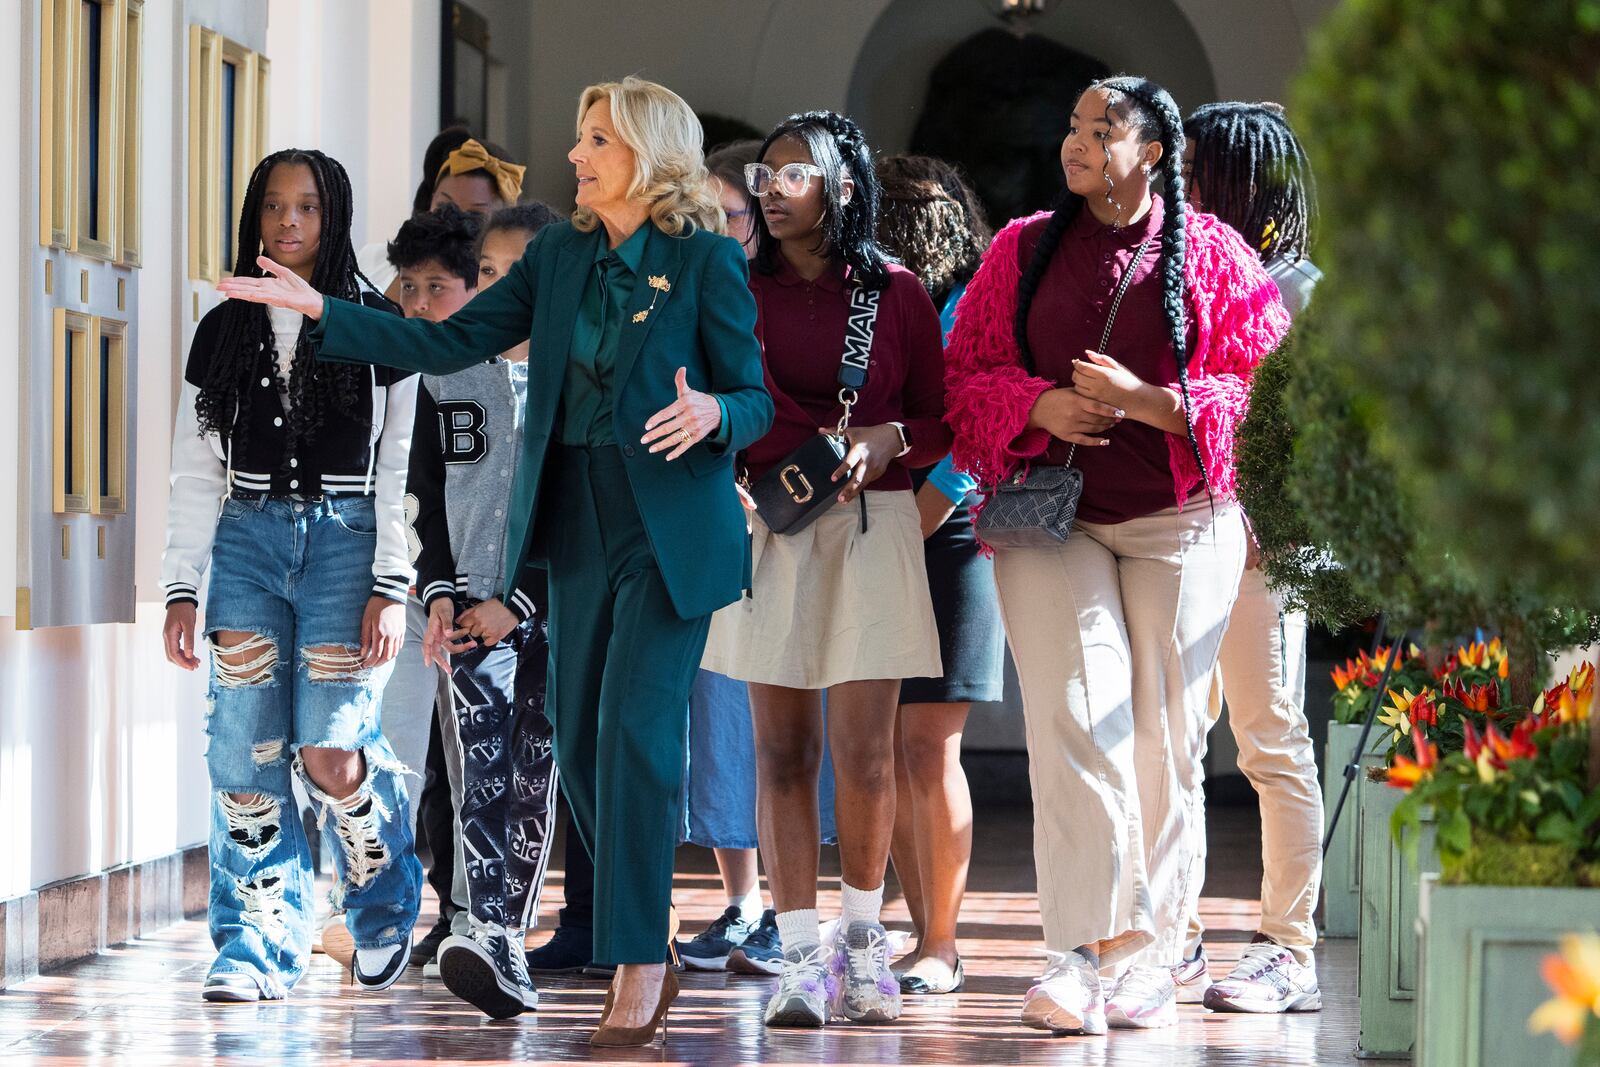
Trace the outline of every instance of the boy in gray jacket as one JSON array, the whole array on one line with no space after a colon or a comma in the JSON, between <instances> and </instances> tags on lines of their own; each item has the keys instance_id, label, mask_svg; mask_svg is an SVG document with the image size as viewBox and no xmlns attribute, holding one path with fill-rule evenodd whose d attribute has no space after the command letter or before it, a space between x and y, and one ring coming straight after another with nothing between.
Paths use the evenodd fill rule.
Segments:
<instances>
[{"instance_id":1,"label":"boy in gray jacket","mask_svg":"<svg viewBox=\"0 0 1600 1067\"><path fill-rule=\"evenodd\" d=\"M502 603L505 520L520 446L527 378L525 349L448 376L422 376L407 489L416 503L417 589L429 616L422 656L449 674L446 744L455 746L461 757L461 795L455 799L468 891L469 931L444 940L437 958L441 977L453 993L497 1019L535 1008L538 997L526 970L522 944L543 882L557 783L549 724L543 713L547 661L546 598L542 571L524 578ZM554 217L539 205L509 209L486 224L449 206L406 222L388 249L399 271L401 304L408 316L440 321L472 299L482 279L491 283L499 274L479 267L482 238L531 240L534 230Z\"/></svg>"}]
</instances>

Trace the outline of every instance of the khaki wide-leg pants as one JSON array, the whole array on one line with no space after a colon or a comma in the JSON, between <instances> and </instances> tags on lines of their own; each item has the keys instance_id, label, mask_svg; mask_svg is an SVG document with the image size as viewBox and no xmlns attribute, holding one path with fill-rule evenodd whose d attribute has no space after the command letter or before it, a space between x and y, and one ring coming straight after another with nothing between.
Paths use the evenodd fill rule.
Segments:
<instances>
[{"instance_id":1,"label":"khaki wide-leg pants","mask_svg":"<svg viewBox=\"0 0 1600 1067\"><path fill-rule=\"evenodd\" d=\"M1035 817L1035 859L1046 946L1059 952L1090 945L1107 967L1122 962L1176 964L1186 932L1190 879L1201 876L1194 843L1203 835L1201 787L1211 679L1243 569L1245 533L1237 505L1201 501L1114 525L1080 523L1061 547L997 550L995 570L1004 623L1022 687Z\"/></svg>"}]
</instances>

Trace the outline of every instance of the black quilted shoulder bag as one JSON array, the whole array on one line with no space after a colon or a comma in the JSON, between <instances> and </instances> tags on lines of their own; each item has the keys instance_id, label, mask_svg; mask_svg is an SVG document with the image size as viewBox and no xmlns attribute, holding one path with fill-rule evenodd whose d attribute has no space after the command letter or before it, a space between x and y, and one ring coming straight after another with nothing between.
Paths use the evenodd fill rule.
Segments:
<instances>
[{"instance_id":1,"label":"black quilted shoulder bag","mask_svg":"<svg viewBox=\"0 0 1600 1067\"><path fill-rule=\"evenodd\" d=\"M761 520L776 534L793 534L809 526L837 501L833 476L847 453L845 435L852 408L867 381L871 347L881 293L853 283L844 346L837 378L843 412L833 433L814 435L748 487ZM865 503L863 495L863 523L865 519Z\"/></svg>"},{"instance_id":2,"label":"black quilted shoulder bag","mask_svg":"<svg viewBox=\"0 0 1600 1067\"><path fill-rule=\"evenodd\" d=\"M1065 542L1069 536L1083 488L1082 472L1071 465L1076 449L1075 443L1069 451L1066 465L1022 465L1014 475L987 490L987 500L977 520L978 537L993 548L1022 548L1053 547ZM1107 353L1112 331L1120 305L1135 272L1154 238L1150 236L1139 246L1125 271L1114 296L1097 352ZM1030 365L1026 368L1031 375L1036 369Z\"/></svg>"}]
</instances>

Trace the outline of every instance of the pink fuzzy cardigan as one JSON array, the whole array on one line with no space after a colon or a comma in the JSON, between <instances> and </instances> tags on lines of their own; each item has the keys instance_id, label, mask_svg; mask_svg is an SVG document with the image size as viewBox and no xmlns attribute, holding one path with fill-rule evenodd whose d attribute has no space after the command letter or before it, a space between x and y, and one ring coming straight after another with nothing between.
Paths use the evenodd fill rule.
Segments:
<instances>
[{"instance_id":1,"label":"pink fuzzy cardigan","mask_svg":"<svg viewBox=\"0 0 1600 1067\"><path fill-rule=\"evenodd\" d=\"M1232 229L1211 215L1189 210L1185 222L1187 298L1192 340L1188 370L1193 427L1210 489L1221 498L1232 498L1236 481L1233 457L1235 431L1246 414L1252 370L1286 334L1290 321L1277 288L1247 245ZM1022 228L1039 215L1012 221L996 237L961 300L946 351L947 421L955 432L954 464L988 486L1007 477L1019 463L1041 455L1050 441L1047 431L1026 429L1027 417L1037 397L1057 384L1028 374L1021 365L1014 329L1019 282L1018 243ZM1176 501L1180 506L1202 481L1186 436L1168 433L1167 438ZM1176 372L1167 386L1177 389Z\"/></svg>"}]
</instances>

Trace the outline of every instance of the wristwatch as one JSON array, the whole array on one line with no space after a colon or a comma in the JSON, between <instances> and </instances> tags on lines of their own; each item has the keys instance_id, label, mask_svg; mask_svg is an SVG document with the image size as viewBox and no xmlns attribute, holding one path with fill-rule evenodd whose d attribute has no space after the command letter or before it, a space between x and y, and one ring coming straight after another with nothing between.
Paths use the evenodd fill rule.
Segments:
<instances>
[{"instance_id":1,"label":"wristwatch","mask_svg":"<svg viewBox=\"0 0 1600 1067\"><path fill-rule=\"evenodd\" d=\"M900 436L902 447L894 458L899 458L905 455L911 450L912 444L908 430L903 423L896 421L887 424L896 428Z\"/></svg>"}]
</instances>

